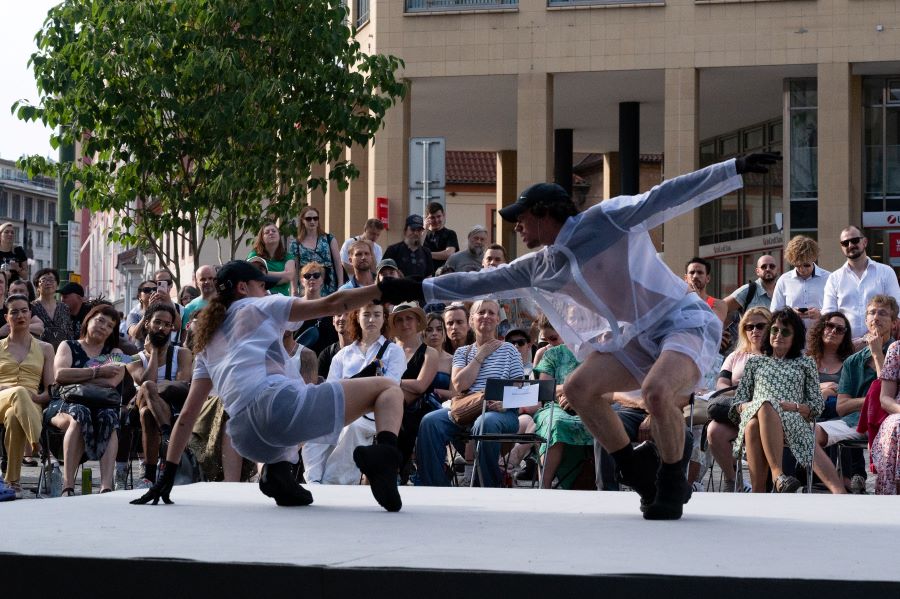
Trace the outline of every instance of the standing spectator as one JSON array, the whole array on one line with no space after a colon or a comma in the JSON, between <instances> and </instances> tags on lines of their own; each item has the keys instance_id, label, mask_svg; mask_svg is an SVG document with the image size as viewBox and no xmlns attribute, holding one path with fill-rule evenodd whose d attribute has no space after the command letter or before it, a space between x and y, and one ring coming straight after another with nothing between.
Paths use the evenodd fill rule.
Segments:
<instances>
[{"instance_id":1,"label":"standing spectator","mask_svg":"<svg viewBox=\"0 0 900 599\"><path fill-rule=\"evenodd\" d=\"M69 282L59 290L61 301L68 307L72 322L75 336L79 338L82 323L84 319L93 307L90 303L85 301L85 293L83 288L79 283Z\"/></svg>"},{"instance_id":2,"label":"standing spectator","mask_svg":"<svg viewBox=\"0 0 900 599\"><path fill-rule=\"evenodd\" d=\"M427 231L424 243L425 248L431 251L434 268L437 269L444 265L447 259L460 249L456 232L445 226L445 214L443 205L438 202L432 202L427 205L425 221Z\"/></svg>"},{"instance_id":3,"label":"standing spectator","mask_svg":"<svg viewBox=\"0 0 900 599\"><path fill-rule=\"evenodd\" d=\"M743 312L753 307L760 306L768 309L771 305L778 276L778 264L771 255L763 255L757 260L756 269L757 280L741 286L724 300L730 312L737 310Z\"/></svg>"},{"instance_id":4,"label":"standing spectator","mask_svg":"<svg viewBox=\"0 0 900 599\"><path fill-rule=\"evenodd\" d=\"M524 376L521 357L514 346L496 338L499 321L499 306L494 300L480 300L473 303L471 320L475 334L475 344L461 346L453 356L452 380L454 389L461 393L483 392L488 378L518 379ZM430 413L421 420L416 449L417 463L420 483L426 486L448 486L449 482L444 469L447 445L455 436L467 430L451 420L449 409L440 409ZM471 430L481 433L515 433L518 429L518 414L516 409L503 410L501 402L488 402L487 411L474 422ZM499 443L483 443L478 458L478 468L485 487L498 487L501 481L498 463L500 448Z\"/></svg>"},{"instance_id":5,"label":"standing spectator","mask_svg":"<svg viewBox=\"0 0 900 599\"><path fill-rule=\"evenodd\" d=\"M318 357L318 374L322 380L327 379L331 364L335 355L343 348L353 342L352 332L348 324L348 320L352 313L339 313L332 316L332 325L338 337L336 341L319 352Z\"/></svg>"},{"instance_id":6,"label":"standing spectator","mask_svg":"<svg viewBox=\"0 0 900 599\"><path fill-rule=\"evenodd\" d=\"M376 282L380 282L384 278L403 278L403 275L400 271L395 261L387 257L379 262L375 271Z\"/></svg>"},{"instance_id":7,"label":"standing spectator","mask_svg":"<svg viewBox=\"0 0 900 599\"><path fill-rule=\"evenodd\" d=\"M699 257L694 257L689 260L685 268L685 280L688 285L690 291L695 292L700 298L704 300L707 304L723 323L727 317L728 309L726 302L720 299L715 298L709 295L706 290L711 278L710 274L711 266L709 262Z\"/></svg>"},{"instance_id":8,"label":"standing spectator","mask_svg":"<svg viewBox=\"0 0 900 599\"><path fill-rule=\"evenodd\" d=\"M338 340L338 335L332 324L332 316L323 316L318 318L305 320L295 333L295 340L309 329L316 329L315 337L306 342L306 346L317 354ZM322 298L321 291L325 275L325 270L321 264L316 262L310 262L301 269L301 283L303 290L302 301L316 300Z\"/></svg>"},{"instance_id":9,"label":"standing spectator","mask_svg":"<svg viewBox=\"0 0 900 599\"><path fill-rule=\"evenodd\" d=\"M178 345L181 337L182 325L182 307L172 299L172 292L176 290L172 275L170 271L165 269L159 269L154 274L154 278L157 285L157 295L151 298L150 305L159 302L166 303L174 308L178 316L171 334L171 340L174 345Z\"/></svg>"},{"instance_id":10,"label":"standing spectator","mask_svg":"<svg viewBox=\"0 0 900 599\"><path fill-rule=\"evenodd\" d=\"M179 298L179 303L182 307L186 307L189 303L198 297L202 294L198 288L191 285L185 285L182 289ZM196 279L196 272L195 277Z\"/></svg>"},{"instance_id":11,"label":"standing spectator","mask_svg":"<svg viewBox=\"0 0 900 599\"><path fill-rule=\"evenodd\" d=\"M42 429L42 407L49 402L48 388L53 382L53 351L49 344L34 339L29 332L31 309L26 297L21 295L11 295L6 302L6 321L11 331L7 338L0 340L0 420L6 428L4 441L8 463L4 478L18 499L28 494L20 487L20 473L26 442L32 451L39 451L40 436ZM39 393L41 384L45 391Z\"/></svg>"},{"instance_id":12,"label":"standing spectator","mask_svg":"<svg viewBox=\"0 0 900 599\"><path fill-rule=\"evenodd\" d=\"M794 268L781 276L777 281L770 308L772 312L788 306L797 311L809 329L820 319L826 283L830 273L816 264L818 258L819 248L815 240L801 234L792 238L787 245L785 252L785 258Z\"/></svg>"},{"instance_id":13,"label":"standing spectator","mask_svg":"<svg viewBox=\"0 0 900 599\"><path fill-rule=\"evenodd\" d=\"M384 224L381 220L372 218L367 220L364 226L364 230L362 234L348 238L342 245L340 252L341 261L346 272L348 273L352 272L349 253L350 246L356 241L366 241L371 242L374 264L378 264L382 260L383 252L381 246L377 243L384 228Z\"/></svg>"},{"instance_id":14,"label":"standing spectator","mask_svg":"<svg viewBox=\"0 0 900 599\"><path fill-rule=\"evenodd\" d=\"M119 408L92 408L79 404L65 402L58 414L51 419L51 424L65 432L63 443L64 473L63 496L74 495L74 477L76 469L83 456L88 460L99 460L101 473L101 493L113 490L113 476L118 443ZM115 388L121 384L126 369L122 363L108 363L98 367L89 366L89 361L102 355L122 354L118 346L119 313L108 304L101 304L92 309L82 324L83 333L78 341L68 340L60 345L56 353L54 364L57 384L64 385L89 383L93 385Z\"/></svg>"},{"instance_id":15,"label":"standing spectator","mask_svg":"<svg viewBox=\"0 0 900 599\"><path fill-rule=\"evenodd\" d=\"M447 260L447 265L454 269L455 272L468 272L481 270L482 264L482 258L488 239L488 233L485 227L481 225L475 225L468 233L467 238L468 246L466 251L457 252Z\"/></svg>"},{"instance_id":16,"label":"standing spectator","mask_svg":"<svg viewBox=\"0 0 900 599\"><path fill-rule=\"evenodd\" d=\"M488 246L485 250L482 259L482 268L488 268L495 267L508 262L507 255L505 249L501 244L493 243Z\"/></svg>"},{"instance_id":17,"label":"standing spectator","mask_svg":"<svg viewBox=\"0 0 900 599\"><path fill-rule=\"evenodd\" d=\"M32 311L42 322L44 326L44 332L40 339L51 344L55 350L63 340L72 340L76 338L70 313L67 305L56 300L56 292L59 285L59 276L56 270L49 268L44 268L35 273L34 282L38 295L37 299L32 304Z\"/></svg>"},{"instance_id":18,"label":"standing spectator","mask_svg":"<svg viewBox=\"0 0 900 599\"><path fill-rule=\"evenodd\" d=\"M157 283L153 280L145 280L140 283L137 290L138 294L137 298L138 304L134 306L127 316L126 327L127 337L134 343L139 346L143 346L143 333L140 324L143 318L144 312L151 304L151 299L158 296L157 289Z\"/></svg>"},{"instance_id":19,"label":"standing spectator","mask_svg":"<svg viewBox=\"0 0 900 599\"><path fill-rule=\"evenodd\" d=\"M268 273L279 278L281 282L271 289L271 293L278 293L288 296L295 295L296 285L296 257L293 253L286 251L282 238L277 226L271 222L266 222L260 230L255 240L253 248L248 254L247 259L259 256L265 260Z\"/></svg>"},{"instance_id":20,"label":"standing spectator","mask_svg":"<svg viewBox=\"0 0 900 599\"><path fill-rule=\"evenodd\" d=\"M866 253L867 239L856 226L849 226L840 233L841 249L847 260L845 264L830 274L825 285L822 312L829 312L838 310L844 313L850 322L852 331L859 333L868 330L865 323L867 306L873 296L880 294L888 295L900 301L900 286L893 268L870 259ZM861 340L854 340L857 347L862 346Z\"/></svg>"},{"instance_id":21,"label":"standing spectator","mask_svg":"<svg viewBox=\"0 0 900 599\"><path fill-rule=\"evenodd\" d=\"M343 270L341 266L340 255L337 242L331 233L327 233L322 229L318 210L310 206L305 206L300 213L297 239L291 243L289 252L297 258L298 269L302 270L303 267L312 262L318 262L324 266L325 276L321 291L321 296L325 297L337 290L344 283Z\"/></svg>"},{"instance_id":22,"label":"standing spectator","mask_svg":"<svg viewBox=\"0 0 900 599\"><path fill-rule=\"evenodd\" d=\"M415 277L419 279L430 276L435 272L430 251L423 247L424 229L423 219L420 215L412 214L407 217L405 224L403 241L399 242L388 247L383 258L394 260L405 277Z\"/></svg>"},{"instance_id":23,"label":"standing spectator","mask_svg":"<svg viewBox=\"0 0 900 599\"><path fill-rule=\"evenodd\" d=\"M216 295L215 284L215 280L216 270L214 266L208 265L201 265L194 274L195 283L199 286L200 295L196 297L182 309L182 314L181 318L182 328L187 328L193 317L194 313L208 305L209 301Z\"/></svg>"},{"instance_id":24,"label":"standing spectator","mask_svg":"<svg viewBox=\"0 0 900 599\"><path fill-rule=\"evenodd\" d=\"M0 223L0 269L8 272L10 276L9 283L19 279L28 279L27 266L27 257L23 246L15 246L15 228L13 224L9 222Z\"/></svg>"},{"instance_id":25,"label":"standing spectator","mask_svg":"<svg viewBox=\"0 0 900 599\"><path fill-rule=\"evenodd\" d=\"M526 297L499 300L501 321L498 332L505 337L511 329L518 328L528 332L529 338L537 335L536 325L540 312L534 300ZM494 268L508 262L505 249L500 244L491 244L482 256L482 268Z\"/></svg>"},{"instance_id":26,"label":"standing spectator","mask_svg":"<svg viewBox=\"0 0 900 599\"><path fill-rule=\"evenodd\" d=\"M375 280L373 272L372 251L372 245L367 241L359 240L352 243L348 250L350 268L351 266L350 275L346 283L340 289L349 289L374 284Z\"/></svg>"}]
</instances>

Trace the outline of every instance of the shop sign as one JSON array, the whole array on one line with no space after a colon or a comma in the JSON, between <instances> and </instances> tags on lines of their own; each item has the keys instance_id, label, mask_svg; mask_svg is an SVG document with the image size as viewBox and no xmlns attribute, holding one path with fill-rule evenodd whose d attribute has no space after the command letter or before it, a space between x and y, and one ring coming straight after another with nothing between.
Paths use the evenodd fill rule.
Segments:
<instances>
[{"instance_id":1,"label":"shop sign","mask_svg":"<svg viewBox=\"0 0 900 599\"><path fill-rule=\"evenodd\" d=\"M739 254L782 247L784 242L783 233L780 232L771 234L718 243L704 245L699 247L699 256L703 258L715 258L728 255Z\"/></svg>"}]
</instances>

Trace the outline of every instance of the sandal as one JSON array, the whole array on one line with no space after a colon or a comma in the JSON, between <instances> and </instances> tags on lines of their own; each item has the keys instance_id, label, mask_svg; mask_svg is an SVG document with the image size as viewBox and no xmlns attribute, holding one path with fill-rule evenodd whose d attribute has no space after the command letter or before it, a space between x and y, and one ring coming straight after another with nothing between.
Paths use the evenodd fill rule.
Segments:
<instances>
[{"instance_id":1,"label":"sandal","mask_svg":"<svg viewBox=\"0 0 900 599\"><path fill-rule=\"evenodd\" d=\"M38 465L38 461L35 458L31 457L23 457L22 462L23 466L31 467L35 467Z\"/></svg>"},{"instance_id":2,"label":"sandal","mask_svg":"<svg viewBox=\"0 0 900 599\"><path fill-rule=\"evenodd\" d=\"M798 479L793 476L782 474L777 479L775 482L775 491L778 493L794 493L803 486Z\"/></svg>"},{"instance_id":3,"label":"sandal","mask_svg":"<svg viewBox=\"0 0 900 599\"><path fill-rule=\"evenodd\" d=\"M73 487L68 487L63 489L62 489L60 497L70 497L75 496L75 492Z\"/></svg>"},{"instance_id":4,"label":"sandal","mask_svg":"<svg viewBox=\"0 0 900 599\"><path fill-rule=\"evenodd\" d=\"M108 493L112 491L112 489L106 488L99 490L99 494L101 494Z\"/></svg>"}]
</instances>

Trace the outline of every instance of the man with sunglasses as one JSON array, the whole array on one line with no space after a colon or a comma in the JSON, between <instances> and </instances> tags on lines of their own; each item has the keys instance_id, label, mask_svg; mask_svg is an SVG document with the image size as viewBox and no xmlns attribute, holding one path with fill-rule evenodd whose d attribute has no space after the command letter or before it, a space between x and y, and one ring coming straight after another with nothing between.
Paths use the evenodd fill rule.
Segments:
<instances>
[{"instance_id":1,"label":"man with sunglasses","mask_svg":"<svg viewBox=\"0 0 900 599\"><path fill-rule=\"evenodd\" d=\"M855 347L859 348L862 344L861 336L866 330L866 307L871 298L879 294L888 295L900 301L900 287L894 270L889 266L871 260L866 254L867 240L858 227L852 225L842 230L840 237L841 250L847 259L846 263L830 274L825 285L822 312L841 311L850 322L852 333L857 336L854 340Z\"/></svg>"},{"instance_id":2,"label":"man with sunglasses","mask_svg":"<svg viewBox=\"0 0 900 599\"><path fill-rule=\"evenodd\" d=\"M736 310L743 312L752 307L760 306L768 309L771 304L779 273L778 264L773 256L764 253L757 261L755 272L758 278L753 282L742 285L724 300L729 313ZM755 285L755 289L751 296L751 285Z\"/></svg>"},{"instance_id":3,"label":"man with sunglasses","mask_svg":"<svg viewBox=\"0 0 900 599\"><path fill-rule=\"evenodd\" d=\"M658 256L649 234L650 229L742 187L744 172L763 173L781 157L771 154L750 154L665 181L644 194L611 198L579 213L569 194L556 183L539 183L524 190L515 202L498 211L502 218L513 223L525 246L536 250L506 265L473 273L453 273L423 281L420 287L408 280L381 282L384 300L420 299L429 302L458 299L532 297L581 362L564 383L566 397L594 436L614 458L620 480L639 493L645 519L679 519L691 492L681 462L684 446L684 421L682 408L718 352L722 328L718 318ZM602 396L638 389L650 415L654 444L634 449L621 421Z\"/></svg>"}]
</instances>

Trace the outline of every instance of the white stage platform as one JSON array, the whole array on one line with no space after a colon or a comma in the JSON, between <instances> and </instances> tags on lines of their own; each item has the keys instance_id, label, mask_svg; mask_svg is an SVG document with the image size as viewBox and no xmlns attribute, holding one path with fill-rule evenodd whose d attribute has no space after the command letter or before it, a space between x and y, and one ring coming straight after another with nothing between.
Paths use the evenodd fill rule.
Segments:
<instances>
[{"instance_id":1,"label":"white stage platform","mask_svg":"<svg viewBox=\"0 0 900 599\"><path fill-rule=\"evenodd\" d=\"M139 491L0 504L0 572L34 571L37 577L51 573L65 596L82 573L97 576L128 568L127 594L166 596L156 585L165 578L174 582L173 596L186 596L188 591L238 596L248 592L279 592L279 585L290 584L305 597L340 597L352 592L372 597L476 596L497 591L505 596L607 591L614 596L759 596L759 592L815 597L877 593L900 597L900 568L896 567L900 522L900 497L696 493L679 522L651 522L641 519L636 493L403 487L403 511L393 514L382 511L366 487L311 486L316 503L306 508L278 508L252 484L207 483L174 488L174 506L129 506ZM4 596L11 578L34 590L35 578L4 576Z\"/></svg>"}]
</instances>

